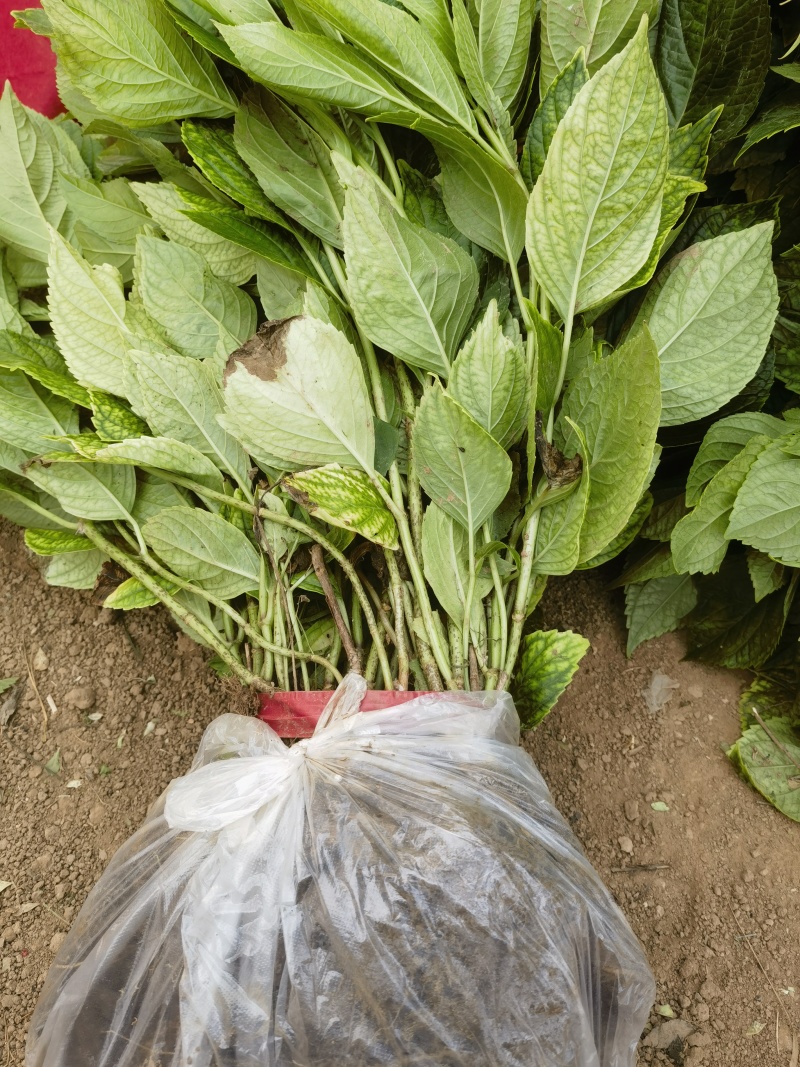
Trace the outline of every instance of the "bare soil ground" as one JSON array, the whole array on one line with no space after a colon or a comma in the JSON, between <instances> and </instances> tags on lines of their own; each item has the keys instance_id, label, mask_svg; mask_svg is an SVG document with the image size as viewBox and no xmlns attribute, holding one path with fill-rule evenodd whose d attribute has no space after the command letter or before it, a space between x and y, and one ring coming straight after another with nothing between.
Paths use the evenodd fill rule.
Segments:
<instances>
[{"instance_id":1,"label":"bare soil ground","mask_svg":"<svg viewBox=\"0 0 800 1067\"><path fill-rule=\"evenodd\" d=\"M593 644L572 686L543 726L525 742L587 851L645 945L658 985L657 1005L640 1050L640 1062L681 1067L798 1067L791 1036L800 1030L800 831L735 776L722 749L737 736L737 700L743 677L683 661L680 637L663 637L625 658L621 599L603 590L604 575L588 574L554 582L542 608L542 625L581 631ZM155 609L116 618L92 605L90 594L46 588L17 531L0 523L0 677L32 675L0 737L0 1014L0 1067L23 1065L25 1030L54 951L112 853L139 824L146 809L172 778L186 770L206 724L222 711L243 709L242 693L221 684L206 669L202 653ZM678 683L663 710L650 712L642 695L658 671Z\"/></svg>"}]
</instances>

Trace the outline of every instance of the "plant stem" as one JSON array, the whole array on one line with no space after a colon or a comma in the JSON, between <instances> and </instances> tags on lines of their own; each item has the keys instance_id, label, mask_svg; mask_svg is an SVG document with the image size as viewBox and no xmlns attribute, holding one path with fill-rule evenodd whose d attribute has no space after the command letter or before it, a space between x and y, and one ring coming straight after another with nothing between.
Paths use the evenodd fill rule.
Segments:
<instances>
[{"instance_id":1,"label":"plant stem","mask_svg":"<svg viewBox=\"0 0 800 1067\"><path fill-rule=\"evenodd\" d=\"M147 569L118 548L102 534L92 522L85 520L79 524L79 530L102 551L121 566L162 602L183 624L196 633L203 642L209 645L243 683L257 690L270 692L274 691L274 687L266 683L242 665L216 633L212 631L174 598L151 576Z\"/></svg>"},{"instance_id":2,"label":"plant stem","mask_svg":"<svg viewBox=\"0 0 800 1067\"><path fill-rule=\"evenodd\" d=\"M403 584L395 554L389 550L385 550L384 555L389 573L395 625L396 643L398 662L397 685L398 690L404 690L408 689L409 661L405 627L403 595Z\"/></svg>"},{"instance_id":3,"label":"plant stem","mask_svg":"<svg viewBox=\"0 0 800 1067\"><path fill-rule=\"evenodd\" d=\"M404 585L404 607L409 623L409 629L413 636L419 662L427 683L431 691L438 692L444 688L440 674L430 646L419 633L422 622L418 607L414 604L408 587ZM420 622L420 627L415 626L414 622Z\"/></svg>"},{"instance_id":4,"label":"plant stem","mask_svg":"<svg viewBox=\"0 0 800 1067\"><path fill-rule=\"evenodd\" d=\"M384 163L391 180L400 211L405 215L403 207L404 189L394 160L381 131L377 124L371 124L370 132Z\"/></svg>"},{"instance_id":5,"label":"plant stem","mask_svg":"<svg viewBox=\"0 0 800 1067\"><path fill-rule=\"evenodd\" d=\"M506 659L508 644L508 623L505 593L497 564L495 553L489 555L489 565L494 587L494 596L492 606L492 645L493 649L490 661L493 667L502 667ZM493 539L491 530L487 521L482 528L484 543L489 544ZM495 646L495 626L499 626L499 646Z\"/></svg>"},{"instance_id":6,"label":"plant stem","mask_svg":"<svg viewBox=\"0 0 800 1067\"><path fill-rule=\"evenodd\" d=\"M311 558L315 574L322 588L325 599L347 656L351 671L361 674L363 669L360 654L356 647L351 634L346 624L333 590L325 563L322 548L316 543L311 550Z\"/></svg>"}]
</instances>

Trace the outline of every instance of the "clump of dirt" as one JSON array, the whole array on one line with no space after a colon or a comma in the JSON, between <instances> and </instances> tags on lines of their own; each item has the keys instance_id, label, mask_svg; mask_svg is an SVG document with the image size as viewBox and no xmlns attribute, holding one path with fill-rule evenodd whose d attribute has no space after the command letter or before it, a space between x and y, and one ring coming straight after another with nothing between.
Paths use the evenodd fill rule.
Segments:
<instances>
[{"instance_id":1,"label":"clump of dirt","mask_svg":"<svg viewBox=\"0 0 800 1067\"><path fill-rule=\"evenodd\" d=\"M591 573L553 582L541 609L544 628L573 628L593 643L570 689L543 725L525 741L579 839L644 944L658 983L657 1007L639 1053L641 1062L676 1067L791 1067L791 1029L800 1034L800 883L796 877L799 830L736 777L722 750L738 736L737 701L743 677L682 661L683 642L675 635L652 642L626 661L621 601L603 590L604 574ZM157 609L117 616L92 606L90 594L47 588L15 529L0 523L0 677L28 675L15 710L0 733L0 887L0 945L0 1066L22 1065L27 1024L50 962L78 909L114 851L139 825L147 808L173 777L187 770L206 724L223 711L247 709L247 697L209 674L202 652ZM8 713L8 692L0 696L0 720Z\"/></svg>"}]
</instances>

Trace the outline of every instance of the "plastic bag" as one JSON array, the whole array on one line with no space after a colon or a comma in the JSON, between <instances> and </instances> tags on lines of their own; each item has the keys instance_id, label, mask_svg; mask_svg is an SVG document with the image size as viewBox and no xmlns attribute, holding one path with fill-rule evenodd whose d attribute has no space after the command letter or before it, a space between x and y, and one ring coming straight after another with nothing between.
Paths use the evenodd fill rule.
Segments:
<instances>
[{"instance_id":1,"label":"plastic bag","mask_svg":"<svg viewBox=\"0 0 800 1067\"><path fill-rule=\"evenodd\" d=\"M515 1067L628 1067L656 992L641 947L553 804L532 759L519 747L519 721L508 693L435 694L382 711L358 713L365 682L351 674L332 698L312 738L288 747L262 721L226 714L209 725L190 773L172 782L139 831L120 849L87 900L54 963L32 1021L27 1057L28 1067Z\"/></svg>"}]
</instances>

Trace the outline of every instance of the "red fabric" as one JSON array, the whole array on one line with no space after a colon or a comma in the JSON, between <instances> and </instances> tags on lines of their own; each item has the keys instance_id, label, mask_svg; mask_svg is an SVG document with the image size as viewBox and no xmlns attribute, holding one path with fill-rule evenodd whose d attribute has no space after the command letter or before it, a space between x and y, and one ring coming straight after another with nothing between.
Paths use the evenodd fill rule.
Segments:
<instances>
[{"instance_id":1,"label":"red fabric","mask_svg":"<svg viewBox=\"0 0 800 1067\"><path fill-rule=\"evenodd\" d=\"M53 117L65 110L57 94L55 74L55 57L48 39L37 35L26 29L13 29L14 21L10 11L41 5L36 0L0 0L0 89L9 80L15 93L22 103L49 117Z\"/></svg>"},{"instance_id":2,"label":"red fabric","mask_svg":"<svg viewBox=\"0 0 800 1067\"><path fill-rule=\"evenodd\" d=\"M299 738L310 737L326 705L333 695L331 691L297 692L277 692L274 696L262 695L260 699L260 708L258 716L275 730L279 736L287 738ZM361 711L381 710L416 698L426 694L416 691L395 692L391 691L369 690L361 705Z\"/></svg>"}]
</instances>

